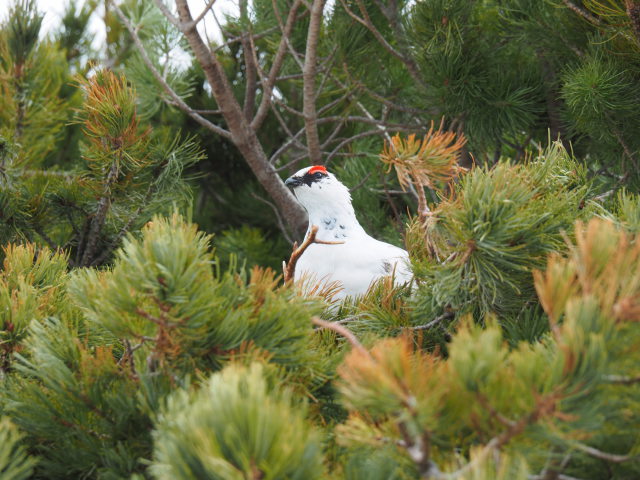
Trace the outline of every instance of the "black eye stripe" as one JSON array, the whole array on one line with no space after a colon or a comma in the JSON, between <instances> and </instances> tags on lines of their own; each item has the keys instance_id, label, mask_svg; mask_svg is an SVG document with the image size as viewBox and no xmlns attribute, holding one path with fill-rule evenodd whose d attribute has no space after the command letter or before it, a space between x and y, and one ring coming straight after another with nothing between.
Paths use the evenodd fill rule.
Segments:
<instances>
[{"instance_id":1,"label":"black eye stripe","mask_svg":"<svg viewBox=\"0 0 640 480\"><path fill-rule=\"evenodd\" d=\"M316 172L311 174L307 173L304 174L301 179L303 183L304 183L309 186L310 186L314 183L319 181L323 178L328 177L328 175L322 172Z\"/></svg>"}]
</instances>

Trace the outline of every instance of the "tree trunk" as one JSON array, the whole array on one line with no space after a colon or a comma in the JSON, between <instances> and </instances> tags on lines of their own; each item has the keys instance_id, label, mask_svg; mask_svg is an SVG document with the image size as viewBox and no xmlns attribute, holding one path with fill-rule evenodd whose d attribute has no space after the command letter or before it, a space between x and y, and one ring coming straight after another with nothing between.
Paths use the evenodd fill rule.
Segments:
<instances>
[{"instance_id":1,"label":"tree trunk","mask_svg":"<svg viewBox=\"0 0 640 480\"><path fill-rule=\"evenodd\" d=\"M305 231L307 222L307 215L304 209L295 199L266 157L255 131L251 127L244 114L243 110L236 99L222 67L216 58L202 40L194 24L183 31L198 61L202 67L217 103L224 117L231 135L231 139L247 162L260 183L274 201L279 210L295 233L299 234ZM192 25L192 17L186 0L176 0L179 18L183 25Z\"/></svg>"}]
</instances>

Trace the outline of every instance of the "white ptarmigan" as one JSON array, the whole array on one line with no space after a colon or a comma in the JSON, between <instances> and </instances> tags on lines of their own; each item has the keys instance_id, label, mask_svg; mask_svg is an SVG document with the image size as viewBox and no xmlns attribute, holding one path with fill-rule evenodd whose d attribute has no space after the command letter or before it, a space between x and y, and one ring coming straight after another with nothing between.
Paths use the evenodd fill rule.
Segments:
<instances>
[{"instance_id":1,"label":"white ptarmigan","mask_svg":"<svg viewBox=\"0 0 640 480\"><path fill-rule=\"evenodd\" d=\"M339 181L322 166L311 166L300 170L284 182L289 187L296 198L309 214L309 230L313 224L319 227L316 237L320 241L345 242L331 245L313 243L307 248L297 262L294 281L298 281L303 276L310 276L315 280L328 283L337 282L342 289L334 298L339 299L349 296L364 294L374 281L386 275L394 275L395 284L400 284L410 281L412 277L407 251L387 243L376 240L367 234L356 218L348 188Z\"/></svg>"}]
</instances>

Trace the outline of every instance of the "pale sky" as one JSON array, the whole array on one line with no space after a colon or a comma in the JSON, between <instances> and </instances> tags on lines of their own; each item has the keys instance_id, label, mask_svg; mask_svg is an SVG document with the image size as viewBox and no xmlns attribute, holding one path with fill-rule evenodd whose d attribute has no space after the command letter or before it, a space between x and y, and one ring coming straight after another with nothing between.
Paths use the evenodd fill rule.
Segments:
<instances>
[{"instance_id":1,"label":"pale sky","mask_svg":"<svg viewBox=\"0 0 640 480\"><path fill-rule=\"evenodd\" d=\"M37 0L38 9L45 14L42 31L44 35L55 29L60 22L65 6L70 0ZM199 29L202 35L208 34L209 38L217 40L221 38L213 13L209 12L205 17L203 22L199 23ZM222 23L224 13L237 14L239 8L237 0L217 0L212 10ZM99 17L100 13L99 10L91 21L89 28L92 32L94 36L93 46L98 50L105 37L104 26ZM208 2L205 0L188 0L189 5L193 16L196 17ZM8 14L10 6L13 4L13 0L0 0L0 21L4 21ZM83 4L85 0L74 0L79 4ZM154 0L139 0L145 2L151 2ZM164 1L168 4L173 4L173 2Z\"/></svg>"}]
</instances>

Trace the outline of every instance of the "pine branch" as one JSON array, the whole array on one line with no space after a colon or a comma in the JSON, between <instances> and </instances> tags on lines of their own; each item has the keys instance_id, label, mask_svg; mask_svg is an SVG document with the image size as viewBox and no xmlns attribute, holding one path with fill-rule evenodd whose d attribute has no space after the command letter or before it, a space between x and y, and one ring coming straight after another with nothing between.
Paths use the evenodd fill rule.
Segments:
<instances>
[{"instance_id":1,"label":"pine branch","mask_svg":"<svg viewBox=\"0 0 640 480\"><path fill-rule=\"evenodd\" d=\"M134 212L130 214L127 222L125 223L116 236L110 243L109 247L103 249L102 253L91 262L91 266L99 265L106 260L113 250L118 247L121 239L130 231L131 227L140 215L144 207L146 207L154 191L153 184L152 182L149 186L145 195Z\"/></svg>"},{"instance_id":2,"label":"pine branch","mask_svg":"<svg viewBox=\"0 0 640 480\"><path fill-rule=\"evenodd\" d=\"M571 445L577 449L595 458L615 463L622 463L635 460L640 458L640 455L623 455L615 454L604 452L593 447L577 442L572 442Z\"/></svg>"},{"instance_id":3,"label":"pine branch","mask_svg":"<svg viewBox=\"0 0 640 480\"><path fill-rule=\"evenodd\" d=\"M631 22L631 27L636 39L636 41L640 46L640 2L632 0L625 0L626 12Z\"/></svg>"},{"instance_id":4,"label":"pine branch","mask_svg":"<svg viewBox=\"0 0 640 480\"><path fill-rule=\"evenodd\" d=\"M100 236L102 228L106 219L106 216L111 204L111 188L117 179L120 160L118 159L113 161L109 172L106 178L102 196L99 200L96 211L91 221L88 233L80 263L80 266L87 266L91 264Z\"/></svg>"},{"instance_id":5,"label":"pine branch","mask_svg":"<svg viewBox=\"0 0 640 480\"><path fill-rule=\"evenodd\" d=\"M384 37L376 27L371 20L364 4L361 0L356 0L362 16L361 18L350 9L345 0L339 0L348 15L359 23L366 27L385 50L405 64L410 75L417 83L423 86L426 86L417 65L413 59L404 55L393 47Z\"/></svg>"}]
</instances>

